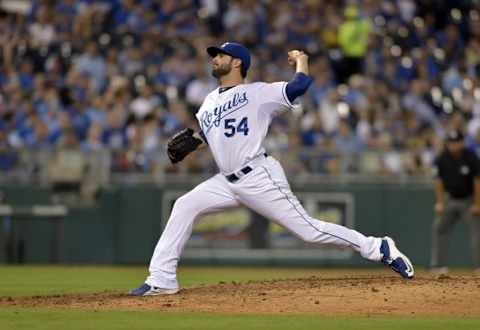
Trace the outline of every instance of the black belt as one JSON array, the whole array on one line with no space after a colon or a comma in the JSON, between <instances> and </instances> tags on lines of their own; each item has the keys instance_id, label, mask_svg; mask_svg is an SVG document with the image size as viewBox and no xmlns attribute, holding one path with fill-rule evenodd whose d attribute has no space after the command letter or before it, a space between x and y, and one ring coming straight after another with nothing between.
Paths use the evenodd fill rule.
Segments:
<instances>
[{"instance_id":1,"label":"black belt","mask_svg":"<svg viewBox=\"0 0 480 330\"><path fill-rule=\"evenodd\" d=\"M240 179L235 173L228 175L225 176L228 181L232 183L233 183L239 180ZM252 171L253 170L252 167L248 166L246 166L239 171L240 172L241 172L245 175ZM266 153L263 154L264 157L268 157L268 154Z\"/></svg>"}]
</instances>

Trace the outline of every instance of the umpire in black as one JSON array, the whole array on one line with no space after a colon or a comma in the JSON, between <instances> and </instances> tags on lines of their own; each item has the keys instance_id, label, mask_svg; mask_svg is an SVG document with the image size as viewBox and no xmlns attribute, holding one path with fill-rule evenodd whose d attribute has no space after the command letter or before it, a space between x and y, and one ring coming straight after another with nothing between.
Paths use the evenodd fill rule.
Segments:
<instances>
[{"instance_id":1,"label":"umpire in black","mask_svg":"<svg viewBox=\"0 0 480 330\"><path fill-rule=\"evenodd\" d=\"M436 169L435 192L436 201L435 210L437 217L433 225L432 250L432 258L431 262L432 270L447 271L448 249L448 240L454 226L458 221L463 220L468 224L470 229L472 254L474 267L480 270L480 167L479 160L475 154L465 148L464 137L460 131L452 131L447 134L446 147L437 158L435 162Z\"/></svg>"}]
</instances>

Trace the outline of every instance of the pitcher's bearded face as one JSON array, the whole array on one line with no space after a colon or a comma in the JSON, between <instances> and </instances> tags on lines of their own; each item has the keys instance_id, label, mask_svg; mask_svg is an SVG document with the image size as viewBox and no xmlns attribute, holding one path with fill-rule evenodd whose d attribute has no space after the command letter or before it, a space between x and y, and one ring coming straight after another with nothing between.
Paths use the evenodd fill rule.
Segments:
<instances>
[{"instance_id":1,"label":"pitcher's bearded face","mask_svg":"<svg viewBox=\"0 0 480 330\"><path fill-rule=\"evenodd\" d=\"M215 78L219 78L230 73L232 69L232 62L233 58L231 56L224 54L220 53L212 59L212 74Z\"/></svg>"}]
</instances>

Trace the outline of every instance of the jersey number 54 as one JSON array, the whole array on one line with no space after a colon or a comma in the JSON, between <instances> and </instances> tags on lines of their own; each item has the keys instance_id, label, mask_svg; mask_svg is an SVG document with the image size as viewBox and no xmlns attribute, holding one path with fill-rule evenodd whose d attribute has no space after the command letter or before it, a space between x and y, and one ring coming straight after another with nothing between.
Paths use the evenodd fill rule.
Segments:
<instances>
[{"instance_id":1,"label":"jersey number 54","mask_svg":"<svg viewBox=\"0 0 480 330\"><path fill-rule=\"evenodd\" d=\"M248 125L248 119L247 117L243 117L239 122L237 126L236 123L236 119L234 118L225 119L225 130L224 135L227 137L232 137L237 133L243 133L245 136L248 135L249 130Z\"/></svg>"}]
</instances>

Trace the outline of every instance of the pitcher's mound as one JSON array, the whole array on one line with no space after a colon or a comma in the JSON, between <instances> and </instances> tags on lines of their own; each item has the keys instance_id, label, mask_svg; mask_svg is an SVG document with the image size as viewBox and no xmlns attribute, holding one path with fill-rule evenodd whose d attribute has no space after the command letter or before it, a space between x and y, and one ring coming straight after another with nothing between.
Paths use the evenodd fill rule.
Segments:
<instances>
[{"instance_id":1,"label":"pitcher's mound","mask_svg":"<svg viewBox=\"0 0 480 330\"><path fill-rule=\"evenodd\" d=\"M0 298L0 306L37 307L100 310L145 310L222 313L281 314L353 315L435 315L480 316L480 276L468 275L452 275L436 276L428 274L421 274L412 280L406 281L394 275L382 275L347 276L335 278L325 278L313 277L309 278L240 283L233 282L193 287L181 290L179 294L167 296L141 297L131 297L124 293L106 292L91 294L73 294L50 296L40 296L15 298L7 297Z\"/></svg>"}]
</instances>

